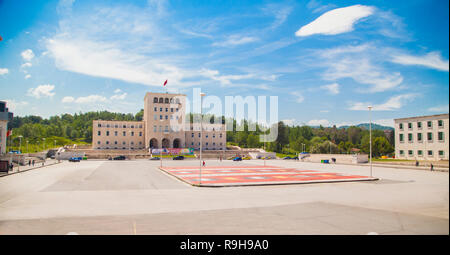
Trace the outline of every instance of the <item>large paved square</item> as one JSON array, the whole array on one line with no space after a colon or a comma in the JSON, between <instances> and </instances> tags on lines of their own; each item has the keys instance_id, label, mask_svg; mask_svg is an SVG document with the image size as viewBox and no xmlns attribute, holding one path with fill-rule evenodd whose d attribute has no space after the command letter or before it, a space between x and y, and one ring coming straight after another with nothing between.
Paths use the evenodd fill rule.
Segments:
<instances>
[{"instance_id":1,"label":"large paved square","mask_svg":"<svg viewBox=\"0 0 450 255\"><path fill-rule=\"evenodd\" d=\"M290 168L275 166L260 166L239 165L235 166L208 166L202 167L201 172L199 166L170 166L160 167L160 169L192 185L211 186L230 186L253 185L297 184L310 183L335 182L352 181L368 181L377 180L377 178L372 178L367 176L344 174L332 172L322 172L317 170Z\"/></svg>"}]
</instances>

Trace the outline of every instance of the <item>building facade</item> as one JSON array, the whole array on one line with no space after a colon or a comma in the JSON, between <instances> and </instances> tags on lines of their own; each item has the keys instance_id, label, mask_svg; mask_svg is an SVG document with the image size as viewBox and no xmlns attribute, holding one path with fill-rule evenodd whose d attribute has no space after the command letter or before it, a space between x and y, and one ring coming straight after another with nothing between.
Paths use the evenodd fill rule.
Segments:
<instances>
[{"instance_id":1,"label":"building facade","mask_svg":"<svg viewBox=\"0 0 450 255\"><path fill-rule=\"evenodd\" d=\"M395 125L395 152L396 158L402 159L423 160L449 160L449 114L440 114L438 115L423 116L417 117L394 119Z\"/></svg>"},{"instance_id":2,"label":"building facade","mask_svg":"<svg viewBox=\"0 0 450 255\"><path fill-rule=\"evenodd\" d=\"M186 94L152 93L148 92L144 98L144 110L143 121L109 121L97 120L93 121L92 149L125 149L134 150L138 149L179 148L190 148L199 149L200 145L200 124L190 124L190 120L186 120ZM226 138L225 125L219 124L203 124L202 150L224 150L226 147Z\"/></svg>"},{"instance_id":3,"label":"building facade","mask_svg":"<svg viewBox=\"0 0 450 255\"><path fill-rule=\"evenodd\" d=\"M13 120L13 113L8 111L7 105L5 101L0 101L0 155L6 153L7 147L7 130L8 122Z\"/></svg>"}]
</instances>

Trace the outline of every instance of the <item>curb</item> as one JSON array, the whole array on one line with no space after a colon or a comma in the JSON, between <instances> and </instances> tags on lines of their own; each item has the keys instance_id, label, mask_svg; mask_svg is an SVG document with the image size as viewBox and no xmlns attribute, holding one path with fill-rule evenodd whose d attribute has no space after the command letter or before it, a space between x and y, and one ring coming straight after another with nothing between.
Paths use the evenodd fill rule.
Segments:
<instances>
[{"instance_id":1,"label":"curb","mask_svg":"<svg viewBox=\"0 0 450 255\"><path fill-rule=\"evenodd\" d=\"M13 172L14 173L9 173L4 175L0 175L0 178L3 177L12 175L22 173L33 170L45 167L54 165L62 163L62 161L60 162L55 162L55 163L42 166L40 166L33 168L21 171Z\"/></svg>"}]
</instances>

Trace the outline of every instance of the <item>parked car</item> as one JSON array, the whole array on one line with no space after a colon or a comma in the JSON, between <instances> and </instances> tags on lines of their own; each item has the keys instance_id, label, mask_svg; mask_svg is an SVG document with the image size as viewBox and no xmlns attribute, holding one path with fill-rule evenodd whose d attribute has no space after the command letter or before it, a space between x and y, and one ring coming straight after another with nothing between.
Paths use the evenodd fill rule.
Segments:
<instances>
[{"instance_id":1,"label":"parked car","mask_svg":"<svg viewBox=\"0 0 450 255\"><path fill-rule=\"evenodd\" d=\"M232 160L235 161L242 161L242 158L240 157L236 157Z\"/></svg>"},{"instance_id":2,"label":"parked car","mask_svg":"<svg viewBox=\"0 0 450 255\"><path fill-rule=\"evenodd\" d=\"M13 150L8 153L12 154L21 154L21 151L17 150Z\"/></svg>"},{"instance_id":3,"label":"parked car","mask_svg":"<svg viewBox=\"0 0 450 255\"><path fill-rule=\"evenodd\" d=\"M113 160L124 160L127 158L125 156L121 155L120 156L114 157Z\"/></svg>"},{"instance_id":4,"label":"parked car","mask_svg":"<svg viewBox=\"0 0 450 255\"><path fill-rule=\"evenodd\" d=\"M160 157L152 157L150 158L148 159L150 160L160 160Z\"/></svg>"},{"instance_id":5,"label":"parked car","mask_svg":"<svg viewBox=\"0 0 450 255\"><path fill-rule=\"evenodd\" d=\"M177 157L173 157L173 160L184 160L184 156L175 156Z\"/></svg>"},{"instance_id":6,"label":"parked car","mask_svg":"<svg viewBox=\"0 0 450 255\"><path fill-rule=\"evenodd\" d=\"M289 156L287 156L282 159L285 160L293 159Z\"/></svg>"},{"instance_id":7,"label":"parked car","mask_svg":"<svg viewBox=\"0 0 450 255\"><path fill-rule=\"evenodd\" d=\"M69 162L80 162L81 161L81 157L71 157L70 159L69 157Z\"/></svg>"}]
</instances>

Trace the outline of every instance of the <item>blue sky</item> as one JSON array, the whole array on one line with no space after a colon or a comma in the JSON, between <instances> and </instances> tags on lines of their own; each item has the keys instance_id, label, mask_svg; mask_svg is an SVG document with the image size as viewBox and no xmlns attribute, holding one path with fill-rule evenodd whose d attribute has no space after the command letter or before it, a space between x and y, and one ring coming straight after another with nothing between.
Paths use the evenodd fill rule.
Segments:
<instances>
[{"instance_id":1,"label":"blue sky","mask_svg":"<svg viewBox=\"0 0 450 255\"><path fill-rule=\"evenodd\" d=\"M0 66L0 100L6 100L13 113L21 116L33 114L45 117L59 114L103 110L135 113L142 108L145 91L164 92L163 83L168 78L167 90L185 94L192 98L192 88L200 88L210 96L279 96L279 119L291 124L328 125L358 124L369 120L367 106L374 105L372 119L379 124L392 125L395 118L443 113L447 113L449 105L449 11L448 1L319 1L165 1L161 0L117 1L86 1L80 0L42 1L20 1L0 0Z\"/></svg>"}]
</instances>

